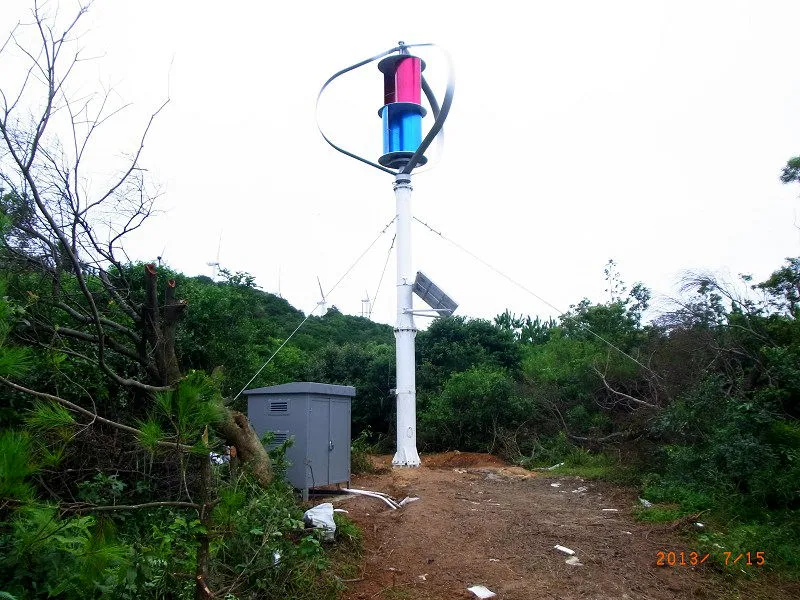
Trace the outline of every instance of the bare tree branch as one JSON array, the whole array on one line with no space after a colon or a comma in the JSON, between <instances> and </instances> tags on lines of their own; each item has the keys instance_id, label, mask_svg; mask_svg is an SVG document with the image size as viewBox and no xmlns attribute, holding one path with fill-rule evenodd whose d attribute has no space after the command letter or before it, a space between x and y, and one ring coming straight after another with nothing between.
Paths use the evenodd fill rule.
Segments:
<instances>
[{"instance_id":1,"label":"bare tree branch","mask_svg":"<svg viewBox=\"0 0 800 600\"><path fill-rule=\"evenodd\" d=\"M193 509L199 511L203 510L208 505L203 505L190 502L176 501L158 501L132 505L104 505L106 506L79 503L77 504L69 504L60 506L60 511L73 513L92 512L126 511L169 506L173 507Z\"/></svg>"},{"instance_id":2,"label":"bare tree branch","mask_svg":"<svg viewBox=\"0 0 800 600\"><path fill-rule=\"evenodd\" d=\"M607 390L618 397L623 398L637 405L657 410L660 410L661 407L657 405L640 399L619 391L611 387L605 376L600 370L593 366L592 368L602 381Z\"/></svg>"}]
</instances>

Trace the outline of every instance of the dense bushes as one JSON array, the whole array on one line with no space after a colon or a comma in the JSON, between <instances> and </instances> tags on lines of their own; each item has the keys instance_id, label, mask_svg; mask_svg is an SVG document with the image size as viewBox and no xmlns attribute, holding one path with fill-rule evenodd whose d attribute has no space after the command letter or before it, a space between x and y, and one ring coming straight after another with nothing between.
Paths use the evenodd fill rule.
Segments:
<instances>
[{"instance_id":1,"label":"dense bushes","mask_svg":"<svg viewBox=\"0 0 800 600\"><path fill-rule=\"evenodd\" d=\"M453 373L445 382L441 392L432 396L421 412L420 427L423 442L433 447L478 451L493 451L497 444L498 431L507 424L524 422L530 411L530 404L514 394L514 382L507 372L499 368L483 365L474 367L466 371Z\"/></svg>"},{"instance_id":2,"label":"dense bushes","mask_svg":"<svg viewBox=\"0 0 800 600\"><path fill-rule=\"evenodd\" d=\"M23 434L5 431L2 440L2 451L17 450L8 456L0 485L5 502L0 511L0 589L18 599L45 597L80 599L108 597L127 599L153 598L188 599L195 597L198 539L206 537L211 541L208 559L209 582L220 596L231 600L257 592L259 598L335 599L342 584L330 569L326 550L316 532L304 530L301 508L296 504L293 491L279 480L266 489L225 463L214 468L218 497L211 519L202 520L193 509L153 505L139 508L122 506L120 502L144 493L145 479L137 479L134 491L118 477L99 473L79 486L78 496L87 502L60 507L39 498L26 480L37 468L29 466L36 462ZM353 546L356 535L352 533L345 542ZM79 514L85 507L95 514ZM107 508L96 513L97 505Z\"/></svg>"}]
</instances>

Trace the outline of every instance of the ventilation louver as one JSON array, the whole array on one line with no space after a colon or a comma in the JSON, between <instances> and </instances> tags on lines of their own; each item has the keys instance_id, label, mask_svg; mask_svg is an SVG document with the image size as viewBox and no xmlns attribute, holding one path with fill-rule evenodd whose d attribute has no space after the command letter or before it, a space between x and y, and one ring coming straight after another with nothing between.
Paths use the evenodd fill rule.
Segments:
<instances>
[{"instance_id":1,"label":"ventilation louver","mask_svg":"<svg viewBox=\"0 0 800 600\"><path fill-rule=\"evenodd\" d=\"M288 401L282 400L284 401L270 401L269 406L269 413L283 413L288 412Z\"/></svg>"}]
</instances>

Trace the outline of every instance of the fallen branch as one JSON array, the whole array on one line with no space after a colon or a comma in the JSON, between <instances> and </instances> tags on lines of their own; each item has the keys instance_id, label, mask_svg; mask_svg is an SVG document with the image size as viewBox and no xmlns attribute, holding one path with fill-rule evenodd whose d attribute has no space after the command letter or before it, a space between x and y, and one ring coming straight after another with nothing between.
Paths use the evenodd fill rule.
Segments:
<instances>
[{"instance_id":1,"label":"fallen branch","mask_svg":"<svg viewBox=\"0 0 800 600\"><path fill-rule=\"evenodd\" d=\"M89 410L60 397L30 389L19 385L0 376L0 382L10 388L36 397L58 403L73 411L88 417L95 421L132 434L138 438L143 434L140 430L130 426L119 423L103 417ZM172 449L179 449L187 452L192 450L192 447L188 445L165 441L160 441L156 444L161 447Z\"/></svg>"},{"instance_id":2,"label":"fallen branch","mask_svg":"<svg viewBox=\"0 0 800 600\"><path fill-rule=\"evenodd\" d=\"M94 505L88 504L66 505L60 507L62 511L79 513L82 512L99 512L118 511L135 510L147 508L161 507L165 506L194 509L199 511L203 509L203 505L190 502L174 501L160 501L131 505Z\"/></svg>"},{"instance_id":3,"label":"fallen branch","mask_svg":"<svg viewBox=\"0 0 800 600\"><path fill-rule=\"evenodd\" d=\"M618 396L634 403L651 409L660 410L659 406L624 393L612 388L606 379L604 374L593 365L593 369L601 379L607 390Z\"/></svg>"}]
</instances>

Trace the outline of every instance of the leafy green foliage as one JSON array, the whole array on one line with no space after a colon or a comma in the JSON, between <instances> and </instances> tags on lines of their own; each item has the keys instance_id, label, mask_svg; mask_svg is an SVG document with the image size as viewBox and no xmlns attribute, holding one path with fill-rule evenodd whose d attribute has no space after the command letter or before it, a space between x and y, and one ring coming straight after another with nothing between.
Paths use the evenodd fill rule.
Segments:
<instances>
[{"instance_id":1,"label":"leafy green foliage","mask_svg":"<svg viewBox=\"0 0 800 600\"><path fill-rule=\"evenodd\" d=\"M6 296L6 281L0 276L0 377L11 378L24 375L31 366L30 353L28 348L10 345L8 338L14 323L25 313L20 307Z\"/></svg>"},{"instance_id":2,"label":"leafy green foliage","mask_svg":"<svg viewBox=\"0 0 800 600\"><path fill-rule=\"evenodd\" d=\"M50 402L46 403L41 401L35 401L25 418L25 423L29 428L41 431L48 431L65 429L70 430L76 424L74 417L66 408L61 405Z\"/></svg>"},{"instance_id":3,"label":"leafy green foliage","mask_svg":"<svg viewBox=\"0 0 800 600\"><path fill-rule=\"evenodd\" d=\"M519 422L524 419L529 409L529 403L514 394L513 380L504 370L483 365L451 375L444 385L441 393L433 397L425 407L421 417L425 441L440 447L487 451L491 450L492 433L497 431L500 424Z\"/></svg>"},{"instance_id":4,"label":"leafy green foliage","mask_svg":"<svg viewBox=\"0 0 800 600\"><path fill-rule=\"evenodd\" d=\"M342 345L330 344L318 350L309 364L308 379L317 382L356 386L357 393L352 402L352 430L357 433L368 429L377 432L386 432L391 429L393 422L394 401L389 392L395 385L395 354L394 347L387 344L369 342L364 344L347 343Z\"/></svg>"},{"instance_id":5,"label":"leafy green foliage","mask_svg":"<svg viewBox=\"0 0 800 600\"><path fill-rule=\"evenodd\" d=\"M371 460L370 455L374 453L374 447L369 440L371 432L368 428L362 431L351 443L351 461L350 470L352 474L374 473L376 469Z\"/></svg>"},{"instance_id":6,"label":"leafy green foliage","mask_svg":"<svg viewBox=\"0 0 800 600\"><path fill-rule=\"evenodd\" d=\"M91 480L83 481L77 485L78 491L78 497L88 503L99 505L109 505L118 503L122 495L124 490L127 486L117 475L107 475L104 473L97 473Z\"/></svg>"},{"instance_id":7,"label":"leafy green foliage","mask_svg":"<svg viewBox=\"0 0 800 600\"><path fill-rule=\"evenodd\" d=\"M0 579L4 581L7 590L20 598L47 597L58 597L67 599L98 598L109 592L121 577L127 561L127 548L116 543L107 530L91 516L59 517L55 508L47 506L29 506L16 511L12 520L0 535Z\"/></svg>"},{"instance_id":8,"label":"leafy green foliage","mask_svg":"<svg viewBox=\"0 0 800 600\"><path fill-rule=\"evenodd\" d=\"M463 317L449 317L435 320L427 330L419 335L417 344L419 369L418 384L422 389L432 391L440 389L452 374L483 365L495 368L505 369L512 373L519 369L520 357L520 350L515 341L513 333L509 330L482 319L467 320Z\"/></svg>"},{"instance_id":9,"label":"leafy green foliage","mask_svg":"<svg viewBox=\"0 0 800 600\"><path fill-rule=\"evenodd\" d=\"M158 447L159 443L165 439L165 432L159 423L154 420L146 420L148 421L140 422L138 427L140 434L138 438L141 445L151 453L154 453Z\"/></svg>"},{"instance_id":10,"label":"leafy green foliage","mask_svg":"<svg viewBox=\"0 0 800 600\"><path fill-rule=\"evenodd\" d=\"M174 432L175 440L181 443L193 443L207 433L208 426L220 422L224 419L224 409L218 387L214 379L199 371L192 371L172 390L157 394L155 405L161 418L167 423ZM157 431L157 424L151 421L141 441L145 445L154 443L153 437Z\"/></svg>"},{"instance_id":11,"label":"leafy green foliage","mask_svg":"<svg viewBox=\"0 0 800 600\"><path fill-rule=\"evenodd\" d=\"M32 463L30 440L28 433L7 429L0 431L0 499L9 499L21 501L30 500L34 497L34 489L26 479L36 470Z\"/></svg>"},{"instance_id":12,"label":"leafy green foliage","mask_svg":"<svg viewBox=\"0 0 800 600\"><path fill-rule=\"evenodd\" d=\"M220 504L213 510L220 534L213 553L215 569L219 567L218 578L236 583L230 593L236 594L241 590L250 590L265 598L335 598L339 585L331 573L327 572L328 562L323 545L315 534L305 533L302 512L294 502L291 490L283 484L277 483L267 489L258 488L250 479L244 477L236 480L222 494Z\"/></svg>"},{"instance_id":13,"label":"leafy green foliage","mask_svg":"<svg viewBox=\"0 0 800 600\"><path fill-rule=\"evenodd\" d=\"M783 169L780 178L783 183L790 183L796 181L800 181L800 156L788 160L786 165Z\"/></svg>"}]
</instances>

